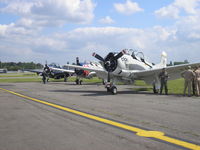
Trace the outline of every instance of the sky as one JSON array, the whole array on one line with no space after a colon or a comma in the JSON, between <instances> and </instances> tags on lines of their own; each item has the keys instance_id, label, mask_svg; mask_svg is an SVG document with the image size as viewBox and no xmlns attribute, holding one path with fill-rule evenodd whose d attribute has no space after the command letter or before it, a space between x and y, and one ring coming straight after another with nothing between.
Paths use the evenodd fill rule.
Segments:
<instances>
[{"instance_id":1,"label":"sky","mask_svg":"<svg viewBox=\"0 0 200 150\"><path fill-rule=\"evenodd\" d=\"M54 62L63 65L68 62L73 63L78 55L81 61L98 61L91 54L95 52L104 57L110 52L119 52L124 49L131 49L143 52L147 60L154 63L159 63L162 50L168 54L168 61L183 61L187 59L190 62L200 62L200 0L153 0L149 1L145 0L0 0L0 61L5 62L34 62L44 64L46 60L49 63Z\"/></svg>"}]
</instances>

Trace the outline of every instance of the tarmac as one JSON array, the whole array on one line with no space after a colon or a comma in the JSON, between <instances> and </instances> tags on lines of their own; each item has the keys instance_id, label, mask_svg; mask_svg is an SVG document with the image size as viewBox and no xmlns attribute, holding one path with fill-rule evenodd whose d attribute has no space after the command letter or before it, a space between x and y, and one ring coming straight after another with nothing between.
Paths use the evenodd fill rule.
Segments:
<instances>
[{"instance_id":1,"label":"tarmac","mask_svg":"<svg viewBox=\"0 0 200 150\"><path fill-rule=\"evenodd\" d=\"M99 84L93 84L75 85L75 83L53 82L45 84L36 83L0 83L0 150L91 150L145 150L155 150L196 149L200 149L200 97L184 97L181 95L156 95L150 92L137 92L133 91L133 86L127 85L121 85L117 86L118 90L118 95L113 95L107 92L103 85Z\"/></svg>"}]
</instances>

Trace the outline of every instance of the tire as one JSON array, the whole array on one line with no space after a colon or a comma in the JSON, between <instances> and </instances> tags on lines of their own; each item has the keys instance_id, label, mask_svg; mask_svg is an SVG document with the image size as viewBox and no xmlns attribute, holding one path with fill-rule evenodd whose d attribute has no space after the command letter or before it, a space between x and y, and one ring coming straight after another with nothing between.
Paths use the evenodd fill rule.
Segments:
<instances>
[{"instance_id":1,"label":"tire","mask_svg":"<svg viewBox=\"0 0 200 150\"><path fill-rule=\"evenodd\" d=\"M76 81L75 81L78 86L79 84L79 80L77 78Z\"/></svg>"},{"instance_id":2,"label":"tire","mask_svg":"<svg viewBox=\"0 0 200 150\"><path fill-rule=\"evenodd\" d=\"M114 95L118 94L117 93L117 89L114 85L111 89L111 93Z\"/></svg>"},{"instance_id":3,"label":"tire","mask_svg":"<svg viewBox=\"0 0 200 150\"><path fill-rule=\"evenodd\" d=\"M154 85L153 86L153 90L154 94L158 94L159 92L159 90L155 88L157 87Z\"/></svg>"}]
</instances>

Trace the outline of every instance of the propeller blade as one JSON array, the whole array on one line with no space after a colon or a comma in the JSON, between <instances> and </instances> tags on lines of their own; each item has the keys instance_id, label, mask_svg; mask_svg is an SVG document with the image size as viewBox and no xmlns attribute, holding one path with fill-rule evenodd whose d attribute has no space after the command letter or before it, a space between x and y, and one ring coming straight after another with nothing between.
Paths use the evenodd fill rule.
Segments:
<instances>
[{"instance_id":1,"label":"propeller blade","mask_svg":"<svg viewBox=\"0 0 200 150\"><path fill-rule=\"evenodd\" d=\"M115 56L115 58L116 60L123 56L126 52L126 50L123 50Z\"/></svg>"},{"instance_id":2,"label":"propeller blade","mask_svg":"<svg viewBox=\"0 0 200 150\"><path fill-rule=\"evenodd\" d=\"M76 65L80 65L79 61L79 57L76 57Z\"/></svg>"},{"instance_id":3,"label":"propeller blade","mask_svg":"<svg viewBox=\"0 0 200 150\"><path fill-rule=\"evenodd\" d=\"M95 53L93 53L92 56L93 56L99 60L104 62L104 59L99 55Z\"/></svg>"}]
</instances>

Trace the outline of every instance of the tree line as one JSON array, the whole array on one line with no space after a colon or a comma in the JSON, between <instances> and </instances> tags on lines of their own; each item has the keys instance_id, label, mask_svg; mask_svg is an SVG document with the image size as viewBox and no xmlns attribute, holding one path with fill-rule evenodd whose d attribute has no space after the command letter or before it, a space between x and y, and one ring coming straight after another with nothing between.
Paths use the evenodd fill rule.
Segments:
<instances>
[{"instance_id":1,"label":"tree line","mask_svg":"<svg viewBox=\"0 0 200 150\"><path fill-rule=\"evenodd\" d=\"M167 64L167 66L171 66L184 64L188 64L190 62L187 60L182 61L176 62L177 61L173 62L171 60L169 64Z\"/></svg>"},{"instance_id":2,"label":"tree line","mask_svg":"<svg viewBox=\"0 0 200 150\"><path fill-rule=\"evenodd\" d=\"M14 62L1 62L0 60L0 68L4 68L8 70L9 71L25 70L26 69L42 69L44 66L43 65L39 63L29 62L16 62L18 63ZM170 63L166 66L171 66L176 65L185 64L189 63L188 60L184 60L183 62L174 62L170 61Z\"/></svg>"},{"instance_id":3,"label":"tree line","mask_svg":"<svg viewBox=\"0 0 200 150\"><path fill-rule=\"evenodd\" d=\"M43 65L39 63L29 62L16 62L18 63L14 62L1 62L0 60L0 68L4 68L8 70L9 71L25 70L26 69L39 69L43 68Z\"/></svg>"}]
</instances>

